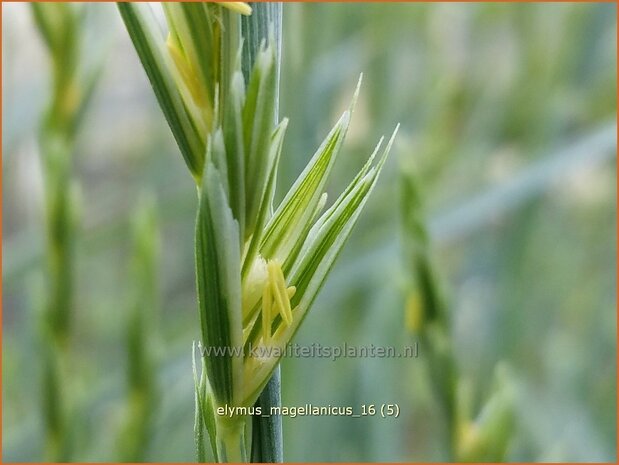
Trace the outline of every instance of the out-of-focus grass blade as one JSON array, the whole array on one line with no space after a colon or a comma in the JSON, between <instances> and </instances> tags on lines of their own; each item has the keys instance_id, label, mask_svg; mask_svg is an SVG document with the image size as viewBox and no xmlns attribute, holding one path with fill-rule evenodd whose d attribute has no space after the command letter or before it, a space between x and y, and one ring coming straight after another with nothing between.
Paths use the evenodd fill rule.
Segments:
<instances>
[{"instance_id":1,"label":"out-of-focus grass blade","mask_svg":"<svg viewBox=\"0 0 619 465\"><path fill-rule=\"evenodd\" d=\"M32 3L33 14L38 28L51 52L54 55L64 54L72 49L71 44L75 37L75 33L77 25L77 16L72 9L72 5L67 3L53 2L47 3ZM70 67L71 63L66 62L65 65Z\"/></svg>"},{"instance_id":2,"label":"out-of-focus grass blade","mask_svg":"<svg viewBox=\"0 0 619 465\"><path fill-rule=\"evenodd\" d=\"M154 199L145 195L140 202L140 207L133 216L134 242L134 253L131 268L131 284L130 305L127 312L126 333L128 398L125 422L116 442L118 446L118 460L124 462L140 462L145 459L149 446L149 437L152 431L154 413L158 406L159 393L156 384L157 361L152 348L153 337L157 329L155 324L158 307L158 289L159 251L160 247L158 223Z\"/></svg>"},{"instance_id":3,"label":"out-of-focus grass blade","mask_svg":"<svg viewBox=\"0 0 619 465\"><path fill-rule=\"evenodd\" d=\"M493 390L474 422L466 424L460 437L457 460L468 462L501 462L505 460L513 435L515 424L514 406L515 400L515 383L507 365L500 363L495 368Z\"/></svg>"},{"instance_id":4,"label":"out-of-focus grass blade","mask_svg":"<svg viewBox=\"0 0 619 465\"><path fill-rule=\"evenodd\" d=\"M440 320L444 322L447 317L447 305L435 270L429 255L429 235L426 228L426 222L424 217L418 177L414 170L404 170L400 178L401 200L401 215L405 232L407 236L406 247L408 251L407 257L415 277L415 281L418 289L411 294L411 299L418 299L419 305L411 305L407 307L407 316L409 323L409 329L415 332L421 331L423 324Z\"/></svg>"}]
</instances>

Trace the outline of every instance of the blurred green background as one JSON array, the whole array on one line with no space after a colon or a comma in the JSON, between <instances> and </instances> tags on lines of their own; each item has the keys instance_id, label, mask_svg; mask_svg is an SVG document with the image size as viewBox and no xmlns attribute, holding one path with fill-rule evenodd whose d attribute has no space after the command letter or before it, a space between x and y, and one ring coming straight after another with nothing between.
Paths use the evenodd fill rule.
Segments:
<instances>
[{"instance_id":1,"label":"blurred green background","mask_svg":"<svg viewBox=\"0 0 619 465\"><path fill-rule=\"evenodd\" d=\"M402 346L416 339L405 331L405 302L411 279L402 253L409 238L402 232L399 184L403 170L414 169L423 197L434 262L450 306L452 341L462 376L472 383L477 404L489 392L493 367L501 360L510 365L515 393L515 426L506 459L513 461L615 461L617 432L616 216L617 6L611 3L443 4L285 4L280 114L291 119L282 156L278 193L280 199L350 99L360 72L365 80L348 138L329 188L340 192L369 154L377 138L402 123L395 150L351 238L295 342L304 343ZM87 23L84 57L104 63L101 79L78 137L74 170L81 186L71 373L71 399L76 461L112 461L126 405L125 316L131 303L131 221L144 190L155 196L161 232L159 308L152 326L159 396L146 458L158 461L193 461L191 342L198 338L192 247L196 196L169 130L113 4L83 5ZM3 282L2 439L3 461L40 461L43 447L40 316L45 300L44 269L43 186L36 134L49 89L49 64L27 4L3 4L2 278ZM418 359L288 359L283 362L283 405L348 405L398 403L402 412L398 419L325 417L284 418L285 458L292 461L446 461L445 426L429 382L421 346Z\"/></svg>"}]
</instances>

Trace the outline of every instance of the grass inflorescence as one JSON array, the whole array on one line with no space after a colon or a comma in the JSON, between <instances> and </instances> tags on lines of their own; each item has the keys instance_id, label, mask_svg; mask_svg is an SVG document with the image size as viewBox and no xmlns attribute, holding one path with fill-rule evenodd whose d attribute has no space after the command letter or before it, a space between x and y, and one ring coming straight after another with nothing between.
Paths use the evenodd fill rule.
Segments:
<instances>
[{"instance_id":1,"label":"grass inflorescence","mask_svg":"<svg viewBox=\"0 0 619 465\"><path fill-rule=\"evenodd\" d=\"M196 277L202 348L284 347L296 333L351 231L376 182L396 133L382 149L380 141L370 158L338 198L327 208L325 185L342 146L359 89L355 90L351 107L345 111L276 208L273 204L278 167L288 120L276 123L278 74L277 44L273 30L260 44L243 45L248 30L247 11L216 4L164 4L167 36L161 36L147 8L122 2L119 9L196 186L198 197L195 236ZM251 407L258 399L279 364L279 357L255 358L248 350L241 356L230 351L216 356L206 355L193 367L196 384L196 416L195 431L198 460L206 460L205 428L213 455L219 461L247 461L245 429L247 420L244 416L222 417L214 413L219 406Z\"/></svg>"}]
</instances>

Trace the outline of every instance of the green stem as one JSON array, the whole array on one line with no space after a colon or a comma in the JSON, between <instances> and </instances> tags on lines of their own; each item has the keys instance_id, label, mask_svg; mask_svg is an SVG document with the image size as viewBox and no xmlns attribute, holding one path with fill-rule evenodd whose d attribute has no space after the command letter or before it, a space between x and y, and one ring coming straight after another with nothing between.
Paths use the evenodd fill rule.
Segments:
<instances>
[{"instance_id":1,"label":"green stem","mask_svg":"<svg viewBox=\"0 0 619 465\"><path fill-rule=\"evenodd\" d=\"M242 70L246 81L250 80L249 76L262 41L273 39L276 52L277 76L275 115L276 123L278 119L279 84L281 53L282 19L282 4L255 2L251 4L253 10L252 15L242 18L242 33L245 43L242 56ZM255 415L252 419L252 432L251 461L262 463L278 463L283 461L283 443L281 417L277 416L264 417ZM255 405L260 407L263 411L269 412L273 406L281 406L281 376L280 367L278 366L260 396Z\"/></svg>"},{"instance_id":2,"label":"green stem","mask_svg":"<svg viewBox=\"0 0 619 465\"><path fill-rule=\"evenodd\" d=\"M251 461L261 463L279 463L283 461L281 418L278 416L270 415L267 417L257 416L253 418ZM260 407L261 411L269 413L272 406L281 406L281 370L279 364L275 370L256 403L256 407Z\"/></svg>"},{"instance_id":3,"label":"green stem","mask_svg":"<svg viewBox=\"0 0 619 465\"><path fill-rule=\"evenodd\" d=\"M44 311L43 326L43 341L49 354L45 361L44 378L44 410L46 433L46 455L50 461L70 461L70 449L68 429L68 416L66 395L69 364L68 360L73 278L72 242L75 222L74 207L70 187L72 142L63 134L57 134L46 126L42 130L40 143L44 160L46 191L47 276L48 284L48 301Z\"/></svg>"},{"instance_id":4,"label":"green stem","mask_svg":"<svg viewBox=\"0 0 619 465\"><path fill-rule=\"evenodd\" d=\"M37 27L48 49L52 69L51 98L39 130L39 142L44 174L46 209L46 258L47 300L42 317L42 342L45 354L43 372L43 411L45 426L45 451L49 461L66 462L71 460L71 422L69 405L71 373L70 336L74 278L73 273L73 242L76 223L72 182L72 164L75 129L80 110L84 102L81 85L76 81L80 42L79 29L81 18L70 4L32 4L32 10Z\"/></svg>"},{"instance_id":5,"label":"green stem","mask_svg":"<svg viewBox=\"0 0 619 465\"><path fill-rule=\"evenodd\" d=\"M65 462L70 460L70 453L67 429L67 421L65 397L63 396L64 388L63 381L65 372L64 367L66 358L62 351L52 350L46 353L43 377L45 389L43 389L44 414L45 428L45 455L47 460L55 462ZM52 342L49 347L54 347Z\"/></svg>"}]
</instances>

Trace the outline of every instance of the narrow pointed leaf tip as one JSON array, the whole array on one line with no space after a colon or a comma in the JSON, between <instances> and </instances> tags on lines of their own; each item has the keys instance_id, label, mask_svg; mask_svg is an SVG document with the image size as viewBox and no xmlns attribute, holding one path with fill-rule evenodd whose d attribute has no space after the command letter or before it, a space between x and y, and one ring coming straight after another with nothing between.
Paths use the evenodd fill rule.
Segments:
<instances>
[{"instance_id":1,"label":"narrow pointed leaf tip","mask_svg":"<svg viewBox=\"0 0 619 465\"><path fill-rule=\"evenodd\" d=\"M276 258L283 262L285 270L289 269L296 257L297 252L303 244L313 222L324 206L321 202L321 197L328 178L343 144L350 123L350 119L359 95L363 74L359 78L348 110L344 112L340 119L325 139L277 209L267 226L260 250L263 256L269 258Z\"/></svg>"},{"instance_id":2,"label":"narrow pointed leaf tip","mask_svg":"<svg viewBox=\"0 0 619 465\"><path fill-rule=\"evenodd\" d=\"M360 91L363 79L363 73L360 73L355 90L353 94L353 95L349 109L351 113L353 112L360 93Z\"/></svg>"},{"instance_id":3,"label":"narrow pointed leaf tip","mask_svg":"<svg viewBox=\"0 0 619 465\"><path fill-rule=\"evenodd\" d=\"M350 123L350 116L360 85L360 80L349 110L345 111L291 188L267 225L263 241L261 245L261 254L268 258L277 258L283 263L291 263L291 253L302 244L311 224L314 219L316 206L320 204L320 199L333 166L340 151Z\"/></svg>"}]
</instances>

